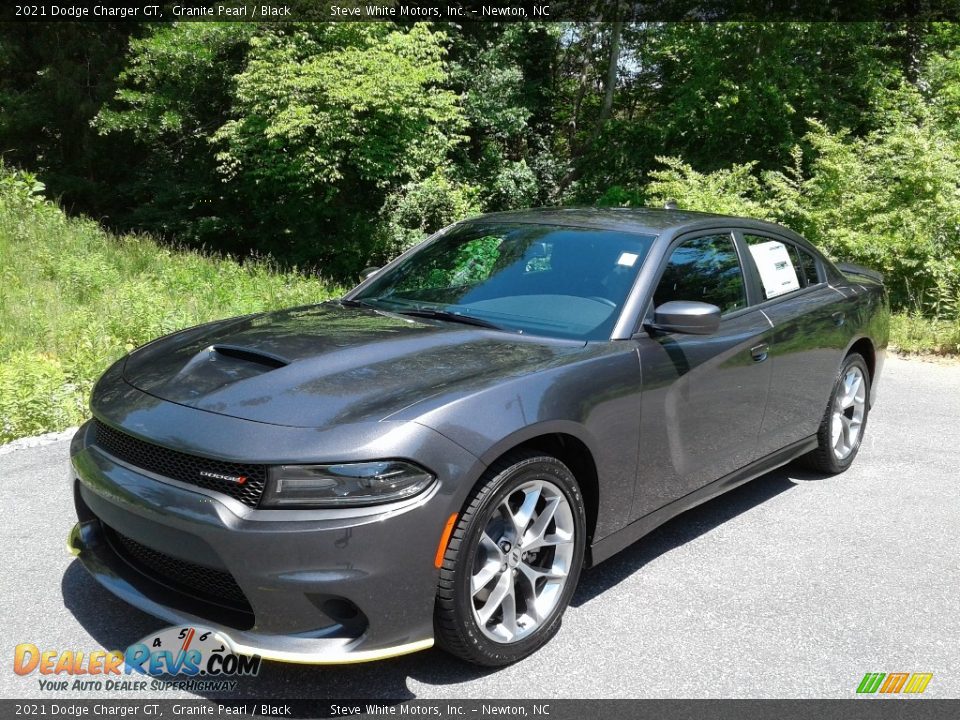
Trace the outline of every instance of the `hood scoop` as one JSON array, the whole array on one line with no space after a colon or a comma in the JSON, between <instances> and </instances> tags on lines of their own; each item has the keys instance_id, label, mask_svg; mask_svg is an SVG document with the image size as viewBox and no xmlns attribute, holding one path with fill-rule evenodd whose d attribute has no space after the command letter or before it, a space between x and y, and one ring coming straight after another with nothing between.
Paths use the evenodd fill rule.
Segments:
<instances>
[{"instance_id":1,"label":"hood scoop","mask_svg":"<svg viewBox=\"0 0 960 720\"><path fill-rule=\"evenodd\" d=\"M291 362L279 356L256 349L245 348L240 346L221 344L210 346L206 352L212 352L224 358L230 358L241 361L262 365L271 369L283 368Z\"/></svg>"},{"instance_id":2,"label":"hood scoop","mask_svg":"<svg viewBox=\"0 0 960 720\"><path fill-rule=\"evenodd\" d=\"M197 353L179 369L177 373L166 381L160 381L168 390L176 393L178 401L186 401L205 396L239 382L263 375L290 365L290 360L262 350L235 345L216 344L207 347Z\"/></svg>"}]
</instances>

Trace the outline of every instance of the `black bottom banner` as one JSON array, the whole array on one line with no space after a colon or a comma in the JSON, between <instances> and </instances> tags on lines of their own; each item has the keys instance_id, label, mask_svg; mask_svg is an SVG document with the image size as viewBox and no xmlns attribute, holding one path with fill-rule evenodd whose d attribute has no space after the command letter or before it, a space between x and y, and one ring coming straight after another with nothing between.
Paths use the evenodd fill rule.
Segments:
<instances>
[{"instance_id":1,"label":"black bottom banner","mask_svg":"<svg viewBox=\"0 0 960 720\"><path fill-rule=\"evenodd\" d=\"M633 718L649 718L659 720L755 720L765 719L790 720L824 719L861 720L912 718L925 719L956 718L960 715L960 700L855 698L847 700L438 700L223 700L40 700L0 700L0 717L5 718L235 718L327 718L346 717L367 718L384 717L449 719L540 718L547 720L617 720Z\"/></svg>"}]
</instances>

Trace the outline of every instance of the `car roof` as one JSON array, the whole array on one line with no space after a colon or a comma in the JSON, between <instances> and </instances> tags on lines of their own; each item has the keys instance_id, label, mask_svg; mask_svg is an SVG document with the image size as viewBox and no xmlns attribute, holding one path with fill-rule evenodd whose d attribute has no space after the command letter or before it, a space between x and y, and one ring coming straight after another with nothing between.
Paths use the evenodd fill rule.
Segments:
<instances>
[{"instance_id":1,"label":"car roof","mask_svg":"<svg viewBox=\"0 0 960 720\"><path fill-rule=\"evenodd\" d=\"M502 222L540 224L603 229L655 235L669 234L674 235L684 231L720 225L772 230L794 237L799 237L787 228L768 222L749 218L677 209L639 208L612 208L568 207L564 208L539 208L491 213L465 220L464 224L473 223Z\"/></svg>"}]
</instances>

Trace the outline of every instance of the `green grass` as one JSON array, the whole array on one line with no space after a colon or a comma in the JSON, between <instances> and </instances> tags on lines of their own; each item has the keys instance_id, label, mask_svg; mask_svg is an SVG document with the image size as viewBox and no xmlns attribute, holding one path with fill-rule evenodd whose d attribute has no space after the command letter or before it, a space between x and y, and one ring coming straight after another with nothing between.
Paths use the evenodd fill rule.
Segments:
<instances>
[{"instance_id":1,"label":"green grass","mask_svg":"<svg viewBox=\"0 0 960 720\"><path fill-rule=\"evenodd\" d=\"M893 348L903 353L949 356L960 355L960 318L950 320L934 319L914 314L893 314L891 321L891 332L890 343Z\"/></svg>"},{"instance_id":2,"label":"green grass","mask_svg":"<svg viewBox=\"0 0 960 720\"><path fill-rule=\"evenodd\" d=\"M269 309L322 301L344 290L319 278L278 270L265 260L241 264L229 259L167 248L144 236L113 236L91 220L66 217L58 207L40 199L32 177L0 169L0 442L68 427L81 421L87 414L87 401L93 382L114 359L157 336L210 320Z\"/></svg>"}]
</instances>

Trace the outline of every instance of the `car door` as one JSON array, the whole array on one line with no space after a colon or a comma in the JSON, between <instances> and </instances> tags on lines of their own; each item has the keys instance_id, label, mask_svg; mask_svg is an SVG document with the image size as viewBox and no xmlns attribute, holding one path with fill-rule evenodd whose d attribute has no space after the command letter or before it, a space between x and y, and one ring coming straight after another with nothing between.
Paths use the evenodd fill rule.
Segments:
<instances>
[{"instance_id":1,"label":"car door","mask_svg":"<svg viewBox=\"0 0 960 720\"><path fill-rule=\"evenodd\" d=\"M814 435L822 419L844 351L852 337L847 325L845 297L828 284L825 269L813 253L799 243L767 231L743 229L741 236L746 252L748 281L754 284L760 299L758 306L774 325L770 354L771 384L758 442L760 452L765 455Z\"/></svg>"},{"instance_id":2,"label":"car door","mask_svg":"<svg viewBox=\"0 0 960 720\"><path fill-rule=\"evenodd\" d=\"M751 307L751 293L733 231L710 231L675 240L663 264L646 317L652 319L653 308L671 300L693 300L719 305L722 313L719 331L707 336L654 332L636 335L641 363L642 380L639 452L640 476L632 517L640 517L757 459L757 438L761 426L770 381L769 344L772 340L771 324L762 311Z\"/></svg>"}]
</instances>

